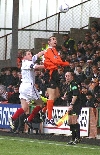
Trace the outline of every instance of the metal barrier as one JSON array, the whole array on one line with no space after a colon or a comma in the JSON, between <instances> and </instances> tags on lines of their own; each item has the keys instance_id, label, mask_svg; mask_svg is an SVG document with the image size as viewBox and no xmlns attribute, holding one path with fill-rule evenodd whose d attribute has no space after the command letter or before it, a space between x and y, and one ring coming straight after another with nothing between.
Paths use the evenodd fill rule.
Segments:
<instances>
[{"instance_id":1,"label":"metal barrier","mask_svg":"<svg viewBox=\"0 0 100 155\"><path fill-rule=\"evenodd\" d=\"M33 49L34 47L34 38L46 38L50 37L53 33L65 33L70 31L70 28L76 28L80 29L84 28L88 28L89 19L90 15L92 17L99 17L99 0L97 3L97 0L89 0L85 2L84 2L70 8L68 12L66 13L57 13L53 15L41 20L37 22L27 26L21 29L19 29L18 34L18 49ZM10 33L3 37L0 37L0 60L5 60L10 59L10 54L12 47L12 33Z\"/></svg>"}]
</instances>

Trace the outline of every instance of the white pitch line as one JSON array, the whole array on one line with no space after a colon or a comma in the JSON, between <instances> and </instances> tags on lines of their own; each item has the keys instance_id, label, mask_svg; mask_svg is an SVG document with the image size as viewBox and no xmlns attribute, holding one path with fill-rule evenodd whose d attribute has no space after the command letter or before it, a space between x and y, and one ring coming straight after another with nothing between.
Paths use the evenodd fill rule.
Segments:
<instances>
[{"instance_id":1,"label":"white pitch line","mask_svg":"<svg viewBox=\"0 0 100 155\"><path fill-rule=\"evenodd\" d=\"M51 142L53 143L49 143L41 141L35 139L35 141L33 140L17 139L15 138L16 139L12 138L9 138L10 139L8 140L15 141L15 140L20 142L24 142L35 143L33 142L37 143L36 142L40 144L41 143L42 144L46 144L60 146L65 146L70 147L68 146L74 147L87 149L94 150L100 150L100 148L87 147L76 145L66 145L68 144L64 145L66 144L55 143ZM0 140L4 139L8 139L8 138L4 137L6 138L0 138ZM99 146L98 145L98 147L99 147Z\"/></svg>"}]
</instances>

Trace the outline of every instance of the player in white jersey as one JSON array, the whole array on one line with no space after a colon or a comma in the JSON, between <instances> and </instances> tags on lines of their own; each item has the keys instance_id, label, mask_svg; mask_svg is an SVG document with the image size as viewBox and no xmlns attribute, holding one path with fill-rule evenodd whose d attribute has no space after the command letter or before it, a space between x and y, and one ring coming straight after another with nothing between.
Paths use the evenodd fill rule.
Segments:
<instances>
[{"instance_id":1,"label":"player in white jersey","mask_svg":"<svg viewBox=\"0 0 100 155\"><path fill-rule=\"evenodd\" d=\"M43 107L43 103L41 99L38 91L35 86L35 69L40 69L44 68L44 65L39 65L35 64L35 60L36 61L38 57L42 56L44 53L44 51L42 51L32 57L32 55L31 51L24 51L23 56L21 71L22 77L21 82L22 80L19 90L20 95L19 95L21 102L21 108L20 108L15 112L13 116L9 118L10 127L13 129L14 129L14 124L13 122L22 114L27 112L29 106L30 100L34 100L34 101L36 105L36 106L33 110L32 112L27 119L26 122L30 127L31 125L31 123L30 123L32 120L36 115L42 108Z\"/></svg>"}]
</instances>

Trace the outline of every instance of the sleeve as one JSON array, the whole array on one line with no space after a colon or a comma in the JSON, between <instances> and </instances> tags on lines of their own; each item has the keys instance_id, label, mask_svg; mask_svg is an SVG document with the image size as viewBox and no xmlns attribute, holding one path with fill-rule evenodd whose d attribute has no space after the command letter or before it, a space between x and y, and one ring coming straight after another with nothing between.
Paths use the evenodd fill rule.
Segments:
<instances>
[{"instance_id":1,"label":"sleeve","mask_svg":"<svg viewBox=\"0 0 100 155\"><path fill-rule=\"evenodd\" d=\"M32 58L32 62L34 63L38 58L37 59L37 55L34 55Z\"/></svg>"}]
</instances>

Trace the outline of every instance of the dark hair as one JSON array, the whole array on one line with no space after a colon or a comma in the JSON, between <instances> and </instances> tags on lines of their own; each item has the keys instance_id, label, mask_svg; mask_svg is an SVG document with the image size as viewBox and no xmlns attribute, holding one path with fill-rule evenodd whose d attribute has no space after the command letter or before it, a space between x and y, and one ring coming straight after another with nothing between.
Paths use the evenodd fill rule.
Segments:
<instances>
[{"instance_id":1,"label":"dark hair","mask_svg":"<svg viewBox=\"0 0 100 155\"><path fill-rule=\"evenodd\" d=\"M81 68L82 70L82 66L78 65L77 67Z\"/></svg>"},{"instance_id":2,"label":"dark hair","mask_svg":"<svg viewBox=\"0 0 100 155\"><path fill-rule=\"evenodd\" d=\"M22 54L24 56L26 56L27 51L28 52L32 52L29 50L24 50Z\"/></svg>"},{"instance_id":3,"label":"dark hair","mask_svg":"<svg viewBox=\"0 0 100 155\"><path fill-rule=\"evenodd\" d=\"M72 75L74 79L75 76L75 73L71 70L67 71L66 70L65 75L67 72L71 73L71 77Z\"/></svg>"},{"instance_id":4,"label":"dark hair","mask_svg":"<svg viewBox=\"0 0 100 155\"><path fill-rule=\"evenodd\" d=\"M50 42L52 37L57 38L53 35L50 37L49 36L48 42L49 40Z\"/></svg>"},{"instance_id":5,"label":"dark hair","mask_svg":"<svg viewBox=\"0 0 100 155\"><path fill-rule=\"evenodd\" d=\"M63 36L69 37L69 34L64 34L61 36L65 37Z\"/></svg>"}]
</instances>

